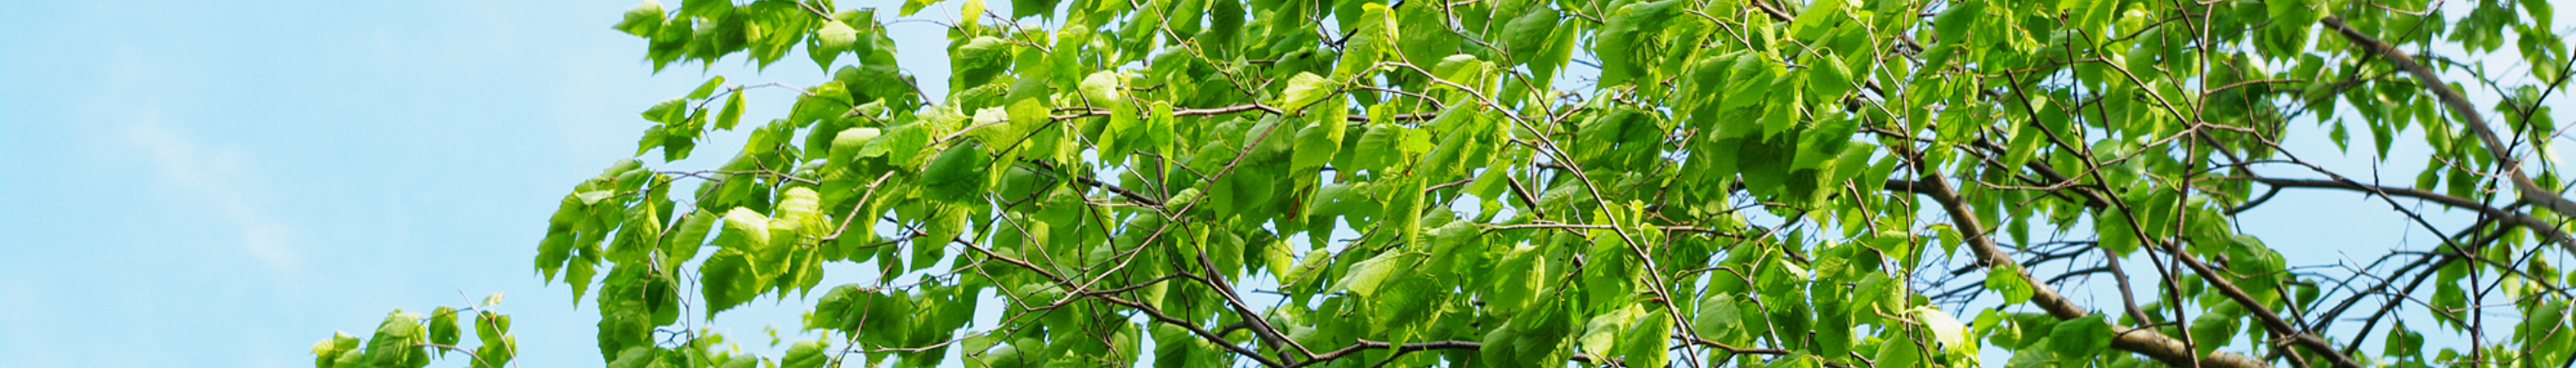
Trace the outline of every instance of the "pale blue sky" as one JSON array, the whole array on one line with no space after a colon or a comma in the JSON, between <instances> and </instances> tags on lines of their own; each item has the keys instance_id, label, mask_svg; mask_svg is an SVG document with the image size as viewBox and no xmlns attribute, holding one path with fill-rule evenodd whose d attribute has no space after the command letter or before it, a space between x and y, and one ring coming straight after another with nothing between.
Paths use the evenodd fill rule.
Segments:
<instances>
[{"instance_id":1,"label":"pale blue sky","mask_svg":"<svg viewBox=\"0 0 2576 368\"><path fill-rule=\"evenodd\" d=\"M566 287L541 285L528 265L546 217L571 186L631 152L644 123L635 113L660 100L684 94L707 76L690 65L654 75L641 59L644 41L607 29L632 0L395 2L295 1L9 1L0 18L0 131L0 205L0 367L302 367L312 363L306 347L336 330L369 332L388 310L464 304L496 291L510 295L500 310L514 315L526 367L597 366L592 309L573 307ZM2323 263L2340 250L2362 257L2413 238L2419 250L2427 240L2374 199L2336 192L2287 192L2269 208L2251 213L2244 224L2290 254L2293 264ZM934 90L944 80L943 35L925 22L896 25L904 65ZM719 322L739 342L762 343L761 326L795 327L800 303L758 303ZM759 75L726 61L715 71L738 83L809 83L823 78L803 57L792 57ZM755 90L749 120L765 120L784 112L786 90ZM2356 157L2312 157L2353 173L2368 173L2367 162ZM2417 159L2400 159L2388 171L2393 182L2411 182ZM740 144L740 134L722 134L700 152L727 152ZM2294 147L2327 147L2319 133L2292 140ZM947 20L955 4L945 4L918 17ZM842 1L842 7L894 7L890 1Z\"/></svg>"},{"instance_id":2,"label":"pale blue sky","mask_svg":"<svg viewBox=\"0 0 2576 368\"><path fill-rule=\"evenodd\" d=\"M503 291L529 367L598 366L593 309L575 309L563 284L541 285L529 264L549 212L571 187L633 151L635 138L648 125L636 114L657 101L685 94L705 78L694 65L654 75L642 58L644 41L608 28L634 1L511 1L415 2L279 1L9 1L0 18L0 122L0 206L0 316L0 367L303 367L312 364L306 348L338 329L365 334L392 309L460 305ZM761 326L797 327L799 307L762 302L721 322L740 341L762 343ZM716 68L734 81L809 84L824 77L800 55L755 76L744 67ZM895 29L926 34L931 43L906 42L906 63L931 81L945 80L936 27L916 22ZM781 116L792 91L756 89L748 121ZM742 143L740 134L722 134L701 152L729 152ZM889 6L899 3L844 1L844 6Z\"/></svg>"}]
</instances>

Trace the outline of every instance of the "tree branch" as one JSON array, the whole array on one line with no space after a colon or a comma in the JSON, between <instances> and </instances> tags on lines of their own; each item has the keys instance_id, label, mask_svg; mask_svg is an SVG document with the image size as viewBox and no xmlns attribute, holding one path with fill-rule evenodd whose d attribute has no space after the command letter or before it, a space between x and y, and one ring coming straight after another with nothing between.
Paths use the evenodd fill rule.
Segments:
<instances>
[{"instance_id":1,"label":"tree branch","mask_svg":"<svg viewBox=\"0 0 2576 368\"><path fill-rule=\"evenodd\" d=\"M1252 103L1210 108L1183 108L1173 110L1173 117L1229 114L1256 111L1272 114L1282 114L1286 112L1281 109L1258 103ZM1086 117L1112 115L1113 111L1105 108L1085 107L1066 107L1057 109L1057 111L1072 111L1070 114L1048 116L1054 120L1062 120ZM1435 112L1399 114L1390 116L1390 120L1401 121L1429 120L1439 115ZM1359 122L1369 122L1371 117L1361 114L1350 114L1345 117L1346 121Z\"/></svg>"},{"instance_id":2,"label":"tree branch","mask_svg":"<svg viewBox=\"0 0 2576 368\"><path fill-rule=\"evenodd\" d=\"M2571 201L2541 186L2522 172L2522 166L2491 127L2484 121L2475 105L2462 94L2442 81L2435 72L2394 46L2351 27L2337 16L2326 16L2320 22L2366 50L2382 57L2414 77L2474 132L2514 186L2516 194L2523 200L2539 205L2559 214L2576 214L2576 201Z\"/></svg>"},{"instance_id":3,"label":"tree branch","mask_svg":"<svg viewBox=\"0 0 2576 368\"><path fill-rule=\"evenodd\" d=\"M1885 185L1886 190L1917 193L1929 197L1942 206L1982 264L2012 263L2011 258L1985 233L1987 229L1944 179L1936 175L1927 175L1921 181L1889 180ZM2113 348L2138 353L2173 366L2194 366L2194 353L2185 343L2151 329L2114 325ZM2087 317L2090 312L2029 275L2016 273L2034 290L2030 301L2061 321ZM2213 352L2197 358L2200 367L2251 368L2266 368L2270 366L2250 356L2225 352Z\"/></svg>"},{"instance_id":4,"label":"tree branch","mask_svg":"<svg viewBox=\"0 0 2576 368\"><path fill-rule=\"evenodd\" d=\"M2302 188L2343 189L2399 197L2419 199L2451 207L2475 211L2503 222L2521 226L2530 229L2554 243L2576 252L2576 239L2563 231L2555 223L2518 211L2507 211L2487 206L2481 202L2418 189L2394 187L2376 186L2342 180L2292 179L2260 177L2243 177L2235 179L2251 180L2278 188Z\"/></svg>"}]
</instances>

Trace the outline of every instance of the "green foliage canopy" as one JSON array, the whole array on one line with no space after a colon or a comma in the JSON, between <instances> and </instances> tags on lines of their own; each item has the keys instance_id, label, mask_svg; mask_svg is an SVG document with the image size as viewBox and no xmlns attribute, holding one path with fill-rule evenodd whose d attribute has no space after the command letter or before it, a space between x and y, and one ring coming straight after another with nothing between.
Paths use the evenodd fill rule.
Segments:
<instances>
[{"instance_id":1,"label":"green foliage canopy","mask_svg":"<svg viewBox=\"0 0 2576 368\"><path fill-rule=\"evenodd\" d=\"M832 78L798 85L788 118L744 124L745 92L761 87L714 78L688 94L650 107L636 155L682 160L712 131L748 131L749 143L716 169L665 169L625 160L575 187L552 218L534 262L545 278L597 299L601 356L615 367L937 366L954 351L966 367L1095 366L1269 366L1981 366L1980 351L2010 351L2008 366L2566 366L2576 346L2566 315L2567 215L2576 212L2549 152L2560 132L2542 101L2562 91L2570 60L2547 1L2299 0L1815 0L1811 2L1659 0L1014 0L1007 16L978 1L911 0L890 15L822 0L686 0L675 9L647 0L614 27L644 39L654 68L740 57L765 68L799 48ZM2378 197L2440 237L2441 244L2331 271L2299 268L2233 221L2285 189L2346 191ZM822 336L767 358L721 350L722 335L674 327L762 297L813 301L803 327ZM398 313L369 341L343 335L316 346L320 367L422 367L427 347L457 349L453 310L426 317ZM2340 151L2361 128L2382 162L2399 137L2421 136L2433 162L2406 186L2314 166L2280 144L2293 129L2327 132ZM948 25L948 94L931 97L897 64L884 20L951 5L968 18ZM825 287L823 264L864 264L869 282ZM2078 275L2117 282L2118 299L2069 297ZM2481 337L2461 347L2426 348L2420 326ZM508 347L507 319L481 313L479 340ZM2444 228L2421 220L2418 211L2472 214L2474 225ZM2475 87L2503 97L2482 107L2463 93ZM993 304L1002 317L978 321L972 311ZM476 351L476 366L509 359Z\"/></svg>"}]
</instances>

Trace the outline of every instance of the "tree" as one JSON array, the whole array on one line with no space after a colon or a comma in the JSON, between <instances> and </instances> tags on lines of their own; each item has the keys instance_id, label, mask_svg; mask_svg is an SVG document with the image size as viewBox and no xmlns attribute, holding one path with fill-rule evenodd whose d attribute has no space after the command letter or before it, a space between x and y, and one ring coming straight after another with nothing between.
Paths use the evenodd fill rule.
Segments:
<instances>
[{"instance_id":1,"label":"tree","mask_svg":"<svg viewBox=\"0 0 2576 368\"><path fill-rule=\"evenodd\" d=\"M614 28L646 39L654 67L741 58L766 68L799 47L833 78L799 86L729 84L721 77L649 109L637 155L682 160L712 131L748 130L749 143L718 168L658 168L627 159L573 189L551 221L534 266L598 302L601 355L613 366L936 366L953 353L966 367L1089 366L1334 366L1980 366L1980 351L2009 351L2009 365L2236 367L2485 366L2566 367L2576 350L2565 271L2575 208L2551 151L2561 132L2542 102L2563 90L2571 60L2546 1L2062 0L1579 1L1015 0L1007 16L967 0L949 34L948 95L928 97L898 64L883 21L943 3L912 0L891 16L821 0L687 1L675 10L647 0ZM2235 224L2238 217L2288 190L2346 192L2382 201L2440 239L2429 247L2395 246L2364 262L2283 255ZM320 367L424 366L427 349L460 350L453 309L422 317L398 312L367 342L343 334L316 347ZM774 359L720 350L721 336L677 326L761 297L813 301L804 328L819 335ZM2302 160L2337 154L2365 127L2377 160L2419 136L2432 162L2407 186ZM787 118L743 125L744 90L777 86L801 93ZM473 366L508 361L507 318L480 313L479 336ZM864 264L869 282L825 287L822 264ZM2298 134L2328 134L2337 151L2296 152L2281 143ZM2424 333L2465 335L2448 346L2426 346ZM2468 226L2438 226L2427 217L2474 219ZM978 307L1001 310L1000 319L976 320Z\"/></svg>"}]
</instances>

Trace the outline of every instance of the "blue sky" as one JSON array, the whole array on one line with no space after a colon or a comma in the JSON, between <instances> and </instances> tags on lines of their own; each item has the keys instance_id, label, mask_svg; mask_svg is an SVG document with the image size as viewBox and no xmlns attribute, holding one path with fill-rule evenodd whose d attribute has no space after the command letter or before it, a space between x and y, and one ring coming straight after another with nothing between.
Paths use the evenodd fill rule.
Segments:
<instances>
[{"instance_id":1,"label":"blue sky","mask_svg":"<svg viewBox=\"0 0 2576 368\"><path fill-rule=\"evenodd\" d=\"M730 59L708 74L688 65L655 75L641 59L644 41L608 29L631 0L394 2L300 1L231 2L165 1L12 2L0 20L0 125L0 261L0 367L302 367L311 363L306 347L336 330L367 332L390 310L466 304L498 291L509 295L501 310L515 316L525 366L597 366L592 309L575 307L563 285L541 285L528 264L546 217L570 187L633 151L633 141L646 125L635 113L660 100L684 94L708 75L725 75L734 83L809 83L823 77L799 56L757 75ZM2244 223L2301 264L2324 262L2338 250L2365 257L2383 248L2430 240L2376 200L2339 192L2287 192L2269 208L2249 214ZM924 22L895 25L904 65L935 91L945 78L942 33ZM760 302L719 322L738 342L763 343L762 326L795 327L800 302ZM789 91L755 89L747 120L766 120L784 112ZM2369 172L2366 158L2311 157L2348 172ZM2410 182L2418 160L2400 159L2387 169L2393 182ZM701 149L727 151L740 144L740 134L723 134ZM2305 134L2293 147L2328 147L2319 134ZM916 17L952 20L953 3ZM842 1L844 7L895 7L895 2Z\"/></svg>"},{"instance_id":2,"label":"blue sky","mask_svg":"<svg viewBox=\"0 0 2576 368\"><path fill-rule=\"evenodd\" d=\"M575 184L634 151L634 139L648 125L635 114L659 100L683 95L709 75L724 74L737 83L784 82L804 85L824 77L800 56L757 75L731 61L704 75L694 65L654 75L642 59L643 41L608 28L633 1L266 2L134 1L10 2L0 27L0 99L0 167L0 220L0 325L0 367L302 367L312 363L306 348L338 329L364 334L396 306L413 310L469 303L493 292L507 293L500 310L514 315L526 366L597 366L592 309L574 306L563 284L541 285L529 263L553 206ZM793 330L800 307L757 304L720 322L742 342L772 324ZM940 36L906 44L906 63L926 80L945 80ZM750 121L783 115L790 90L754 90ZM740 134L726 134L703 146L726 151L741 144ZM938 36L936 27L915 23L895 29Z\"/></svg>"}]
</instances>

